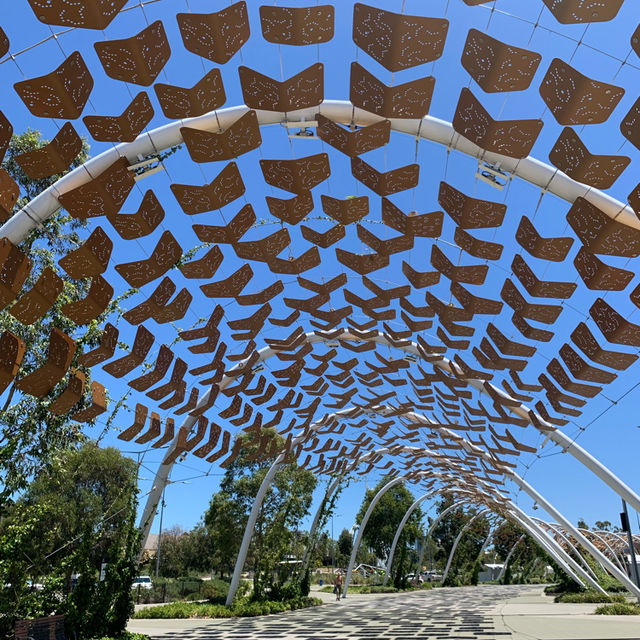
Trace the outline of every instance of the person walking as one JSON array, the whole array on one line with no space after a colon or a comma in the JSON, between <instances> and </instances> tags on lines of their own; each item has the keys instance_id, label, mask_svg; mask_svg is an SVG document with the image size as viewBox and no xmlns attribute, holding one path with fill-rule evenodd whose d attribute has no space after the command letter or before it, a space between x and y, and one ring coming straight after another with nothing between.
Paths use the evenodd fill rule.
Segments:
<instances>
[{"instance_id":1,"label":"person walking","mask_svg":"<svg viewBox=\"0 0 640 640\"><path fill-rule=\"evenodd\" d=\"M342 593L343 582L343 578L342 574L340 570L338 570L335 576L334 583L334 592L336 595L336 601L340 601Z\"/></svg>"}]
</instances>

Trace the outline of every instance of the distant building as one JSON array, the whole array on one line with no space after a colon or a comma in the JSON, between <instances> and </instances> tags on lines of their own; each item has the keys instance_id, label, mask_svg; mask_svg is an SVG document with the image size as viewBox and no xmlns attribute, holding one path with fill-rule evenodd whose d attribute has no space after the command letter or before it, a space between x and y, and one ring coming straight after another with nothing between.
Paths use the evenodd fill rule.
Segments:
<instances>
[{"instance_id":1,"label":"distant building","mask_svg":"<svg viewBox=\"0 0 640 640\"><path fill-rule=\"evenodd\" d=\"M482 569L478 575L478 582L488 582L497 580L503 568L504 564L482 563Z\"/></svg>"}]
</instances>

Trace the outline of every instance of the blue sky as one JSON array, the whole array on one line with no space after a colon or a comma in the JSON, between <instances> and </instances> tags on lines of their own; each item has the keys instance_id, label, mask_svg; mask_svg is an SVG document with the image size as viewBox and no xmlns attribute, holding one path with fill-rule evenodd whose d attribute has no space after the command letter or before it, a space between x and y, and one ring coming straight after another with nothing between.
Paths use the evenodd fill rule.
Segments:
<instances>
[{"instance_id":1,"label":"blue sky","mask_svg":"<svg viewBox=\"0 0 640 640\"><path fill-rule=\"evenodd\" d=\"M355 59L389 85L433 74L437 81L429 115L451 121L461 88L468 86L495 118L542 118L545 124L531 154L544 161L562 129L548 111L537 89L553 57L561 58L589 76L627 88L627 92L607 123L575 128L586 145L594 153L626 153L633 162L608 193L624 202L637 182L638 150L623 139L617 125L636 99L640 76L640 61L628 44L639 18L635 2L626 2L615 21L589 25L560 25L540 1L499 0L486 6L469 7L460 0L418 0L370 1L372 5L416 15L445 16L451 23L442 59L392 75L355 46L351 38L352 2L336 2L336 28L333 40L318 47L280 47L266 42L261 33L257 1L248 0L252 38L221 70L227 97L225 107L243 104L237 69L242 64L277 79L294 75L319 60L325 64L325 98L348 100L350 63ZM526 255L513 239L522 214L532 218L542 236L574 236L564 217L570 205L549 193L540 200L540 190L515 178L502 193L475 179L476 160L422 139L416 147L415 139L395 133L389 146L367 153L364 160L383 171L418 161L421 167L419 187L393 196L392 201L405 212L414 209L421 213L437 210L438 185L442 179L473 197L505 202L509 208L501 228L480 230L473 235L505 245L502 260L491 264L485 285L471 288L476 295L497 299L515 253L522 253L540 279L577 282L579 287L552 328L557 337L540 345L524 376L532 382L558 351L578 322L587 320L589 306L601 292L587 291L571 264L580 243L576 240L565 264L548 263ZM103 33L75 29L0 64L3 86L2 109L18 132L28 127L39 128L45 137L52 138L63 123L33 117L10 87L16 82L52 71L74 50L80 50L96 82L84 114L118 115L141 89L147 90L156 111L149 129L166 124L152 88L127 86L106 76L92 46L94 41L132 36L153 20L162 19L172 48L172 56L157 81L190 87L215 65L184 49L175 17L176 12L211 12L227 4L205 0L161 0L121 13ZM104 219L91 221L90 229L99 223L113 237L117 247L106 275L118 293L126 286L112 266L148 254L164 229L170 229L185 250L198 244L190 224L224 224L247 202L253 203L257 217L272 220L264 202L265 195L288 196L265 185L257 163L262 158L290 158L331 150L331 178L313 191L316 207L311 216L321 215L320 193L342 198L352 195L370 195L370 230L381 235L379 199L352 177L348 159L318 140L289 140L282 126L262 127L263 146L237 159L247 190L244 197L219 211L186 217L169 190L170 183L203 184L217 176L224 163L191 163L185 148L165 162L166 171L139 182L122 210L134 213L147 189L153 189L165 208L165 220L152 236L137 241L122 242ZM607 465L632 487L638 489L637 461L640 448L640 422L633 413L636 390L614 403L636 383L639 365L634 365L586 405L583 416L563 429ZM547 444L537 457L522 454L519 471L573 521L607 519L617 523L621 503L615 494L576 461ZM472 26L508 43L538 51L543 57L530 89L517 94L484 94L458 63L468 31ZM191 457L174 469L167 495L164 524L192 527L201 516L220 480L221 470ZM35 19L26 0L15 0L0 7L0 23L9 36L13 54L51 36L51 29ZM352 483L341 495L333 530L351 527L366 487L375 485L379 476L371 474ZM163 452L119 441L112 431L101 440L142 458L140 492L147 492ZM177 328L186 329L211 312L212 302L199 294L193 282L171 273L176 285L193 288L194 304ZM507 305L498 318L476 316L472 324L477 329L473 344L479 343L488 321L494 321L511 339L524 341L511 324ZM606 299L631 321L640 322L640 316L627 294L639 283L636 277L624 292L606 294ZM408 258L413 267L427 272L432 240L418 238ZM388 287L404 283L398 256L394 256L389 267L374 274L377 283ZM339 272L332 248L322 252L322 265L303 275L316 280ZM97 369L93 375L105 385L115 400L127 390L126 384ZM245 292L261 290L275 279L262 264L253 263L256 277ZM150 322L157 339L151 356L162 342L171 342L176 328ZM225 260L215 279L226 277L241 265L227 246ZM542 441L535 431L515 428L510 431L531 445ZM288 296L307 297L290 276L283 276ZM244 240L261 237L279 228L273 223L250 231ZM135 394L128 411L120 413L116 422L121 429L131 425ZM291 230L295 256L309 247L297 230ZM430 291L447 302L449 282L444 278ZM136 328L120 321L121 339L131 345ZM349 288L360 296L367 294L354 273L349 271ZM128 305L144 301L159 283L149 283ZM442 239L451 243L455 226L446 215ZM606 257L607 264L635 270L633 264L622 258ZM283 337L288 331L266 326L260 337ZM353 228L347 230L347 243L356 252L360 246ZM461 253L442 242L438 245L453 262ZM232 306L235 316L247 316L256 309ZM284 317L289 311L276 300L273 316ZM104 143L91 142L92 156L108 148ZM101 420L87 432L97 436L105 425ZM80 119L73 123L80 134L90 137ZM423 292L411 297L414 305L424 304ZM532 502L520 495L518 501L529 512ZM318 220L310 225L324 232L329 225ZM232 352L240 353L244 346L228 340ZM464 253L461 265L479 262ZM310 3L294 0L287 6L303 6ZM432 332L425 332L426 341L436 342Z\"/></svg>"}]
</instances>

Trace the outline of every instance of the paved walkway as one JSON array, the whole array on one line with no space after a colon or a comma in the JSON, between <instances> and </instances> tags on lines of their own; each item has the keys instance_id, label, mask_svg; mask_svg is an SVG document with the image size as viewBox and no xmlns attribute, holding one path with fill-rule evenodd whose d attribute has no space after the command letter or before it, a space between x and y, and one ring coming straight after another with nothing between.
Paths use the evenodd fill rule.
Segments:
<instances>
[{"instance_id":1,"label":"paved walkway","mask_svg":"<svg viewBox=\"0 0 640 640\"><path fill-rule=\"evenodd\" d=\"M373 640L379 638L393 640L480 640L552 640L577 639L589 640L640 639L640 617L591 616L595 605L554 604L552 599L543 595L541 587L487 585L467 588L441 588L428 591L395 594L351 595L340 603L332 602L321 607L265 617L218 620L131 620L128 627L130 631L139 632L164 640L242 640L255 638L262 640Z\"/></svg>"}]
</instances>

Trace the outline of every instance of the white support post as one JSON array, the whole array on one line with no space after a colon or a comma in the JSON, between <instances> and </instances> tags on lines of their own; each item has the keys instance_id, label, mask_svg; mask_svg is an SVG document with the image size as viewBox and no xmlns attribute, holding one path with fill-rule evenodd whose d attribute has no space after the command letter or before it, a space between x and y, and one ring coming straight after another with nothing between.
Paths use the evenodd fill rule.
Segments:
<instances>
[{"instance_id":1,"label":"white support post","mask_svg":"<svg viewBox=\"0 0 640 640\"><path fill-rule=\"evenodd\" d=\"M361 522L354 542L345 580L343 593L343 597L346 597L358 549L368 520L375 507L384 494L391 488L396 485L405 481L405 477L401 476L393 479L382 487L373 498Z\"/></svg>"},{"instance_id":2,"label":"white support post","mask_svg":"<svg viewBox=\"0 0 640 640\"><path fill-rule=\"evenodd\" d=\"M497 578L497 582L500 583L506 570L508 564L511 558L517 547L525 538L527 534L522 534L511 548L506 557L502 567Z\"/></svg>"},{"instance_id":3,"label":"white support post","mask_svg":"<svg viewBox=\"0 0 640 640\"><path fill-rule=\"evenodd\" d=\"M477 518L489 511L489 509L483 509L477 513L468 520L461 529L454 541L450 552L442 578L442 583L444 584L451 566L451 565L455 551L464 533L471 525Z\"/></svg>"}]
</instances>

